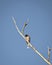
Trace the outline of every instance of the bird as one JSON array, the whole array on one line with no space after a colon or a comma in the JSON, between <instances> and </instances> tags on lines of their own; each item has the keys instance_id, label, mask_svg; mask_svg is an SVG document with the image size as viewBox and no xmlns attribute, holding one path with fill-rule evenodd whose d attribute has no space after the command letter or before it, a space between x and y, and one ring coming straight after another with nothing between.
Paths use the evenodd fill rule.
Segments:
<instances>
[{"instance_id":1,"label":"bird","mask_svg":"<svg viewBox=\"0 0 52 65\"><path fill-rule=\"evenodd\" d=\"M30 37L27 33L25 36L26 41L27 45L29 41L30 44Z\"/></svg>"}]
</instances>

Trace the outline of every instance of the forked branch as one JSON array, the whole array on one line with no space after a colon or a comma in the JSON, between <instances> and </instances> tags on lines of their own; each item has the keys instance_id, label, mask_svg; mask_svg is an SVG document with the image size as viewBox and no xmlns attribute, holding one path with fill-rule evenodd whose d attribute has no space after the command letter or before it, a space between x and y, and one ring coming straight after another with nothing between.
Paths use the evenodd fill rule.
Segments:
<instances>
[{"instance_id":1,"label":"forked branch","mask_svg":"<svg viewBox=\"0 0 52 65\"><path fill-rule=\"evenodd\" d=\"M29 41L27 45L31 48L43 59L47 64L52 65L41 53L40 53ZM16 26L16 22L13 16L12 19L16 28L18 32L23 38L26 42L25 36L20 32L20 31L17 25Z\"/></svg>"}]
</instances>

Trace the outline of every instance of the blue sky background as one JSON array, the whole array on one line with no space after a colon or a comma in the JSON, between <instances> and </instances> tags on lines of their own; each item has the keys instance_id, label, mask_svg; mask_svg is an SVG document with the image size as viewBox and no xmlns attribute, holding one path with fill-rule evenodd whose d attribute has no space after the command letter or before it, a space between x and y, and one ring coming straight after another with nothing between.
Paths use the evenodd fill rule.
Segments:
<instances>
[{"instance_id":1,"label":"blue sky background","mask_svg":"<svg viewBox=\"0 0 52 65\"><path fill-rule=\"evenodd\" d=\"M31 38L31 42L33 46L34 45L39 52L44 55L44 57L48 58L48 54L47 53L48 49L48 45L51 49L52 47L52 0L0 0L0 65L39 65L37 64L42 65L47 65L47 63L40 58L39 55L36 54L33 50L29 48L30 49L27 49L26 42L24 40L19 34L16 29L14 25L11 17L14 16L17 24L20 30L22 30L22 27L25 21L27 21L27 17L28 19L29 17L30 21L28 25L25 30L25 34L29 34ZM52 50L51 52L51 56L50 60L51 58L50 62L52 62Z\"/></svg>"}]
</instances>

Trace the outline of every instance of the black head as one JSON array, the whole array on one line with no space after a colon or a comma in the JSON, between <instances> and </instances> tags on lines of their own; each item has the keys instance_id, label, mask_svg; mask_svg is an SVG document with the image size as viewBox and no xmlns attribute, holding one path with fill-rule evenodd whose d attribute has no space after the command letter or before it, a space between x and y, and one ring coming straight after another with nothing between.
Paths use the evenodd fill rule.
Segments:
<instances>
[{"instance_id":1,"label":"black head","mask_svg":"<svg viewBox=\"0 0 52 65\"><path fill-rule=\"evenodd\" d=\"M30 36L26 34L25 37Z\"/></svg>"}]
</instances>

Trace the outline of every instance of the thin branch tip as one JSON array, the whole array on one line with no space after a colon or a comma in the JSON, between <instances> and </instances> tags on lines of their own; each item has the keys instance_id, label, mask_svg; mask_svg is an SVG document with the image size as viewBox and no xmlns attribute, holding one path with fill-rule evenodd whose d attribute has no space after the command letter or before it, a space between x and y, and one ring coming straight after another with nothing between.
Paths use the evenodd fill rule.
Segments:
<instances>
[{"instance_id":1,"label":"thin branch tip","mask_svg":"<svg viewBox=\"0 0 52 65\"><path fill-rule=\"evenodd\" d=\"M16 22L13 16L12 15L12 19L15 25L16 25Z\"/></svg>"}]
</instances>

